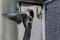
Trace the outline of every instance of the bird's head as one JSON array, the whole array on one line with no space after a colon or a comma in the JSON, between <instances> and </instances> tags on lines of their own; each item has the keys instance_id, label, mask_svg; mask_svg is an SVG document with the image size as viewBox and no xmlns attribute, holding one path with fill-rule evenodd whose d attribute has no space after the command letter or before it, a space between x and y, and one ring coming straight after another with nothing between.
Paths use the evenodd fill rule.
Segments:
<instances>
[{"instance_id":1,"label":"bird's head","mask_svg":"<svg viewBox=\"0 0 60 40\"><path fill-rule=\"evenodd\" d=\"M27 9L28 14L32 19L34 17L34 13L32 9Z\"/></svg>"}]
</instances>

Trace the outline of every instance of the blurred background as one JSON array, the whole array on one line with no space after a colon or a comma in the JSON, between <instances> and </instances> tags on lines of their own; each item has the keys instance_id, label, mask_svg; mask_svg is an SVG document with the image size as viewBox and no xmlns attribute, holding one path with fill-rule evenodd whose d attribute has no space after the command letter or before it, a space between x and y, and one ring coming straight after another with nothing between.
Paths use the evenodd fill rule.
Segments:
<instances>
[{"instance_id":1,"label":"blurred background","mask_svg":"<svg viewBox=\"0 0 60 40\"><path fill-rule=\"evenodd\" d=\"M14 22L3 17L2 15L3 13L7 13L11 11L15 11L18 1L19 0L0 0L0 40L17 40L17 24ZM24 1L37 1L38 2L39 1L44 2L41 0L22 0ZM3 30L4 30L4 31L3 32ZM21 1L21 0L20 0L20 1Z\"/></svg>"}]
</instances>

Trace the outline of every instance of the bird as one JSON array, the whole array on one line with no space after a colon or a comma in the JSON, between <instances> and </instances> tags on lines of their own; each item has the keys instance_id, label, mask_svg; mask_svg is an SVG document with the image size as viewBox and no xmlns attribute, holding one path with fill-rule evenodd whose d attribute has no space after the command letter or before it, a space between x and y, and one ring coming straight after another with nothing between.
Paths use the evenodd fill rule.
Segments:
<instances>
[{"instance_id":1,"label":"bird","mask_svg":"<svg viewBox=\"0 0 60 40\"><path fill-rule=\"evenodd\" d=\"M34 13L32 9L28 9L27 12L28 12L27 15L29 15L28 20L26 22L28 26L24 25L27 27L27 30L25 30L25 34L24 35L23 40L30 40L31 32L32 26L34 15ZM30 18L29 19L29 17L30 17ZM24 22L23 21L23 23L24 23Z\"/></svg>"},{"instance_id":2,"label":"bird","mask_svg":"<svg viewBox=\"0 0 60 40\"><path fill-rule=\"evenodd\" d=\"M27 35L25 35L24 35L23 40L25 40L25 37L28 36L30 39L32 25L32 21L34 17L34 13L32 9L27 9L27 10L26 14L25 12L21 12L21 14L15 13L8 13L10 14L6 13L8 14L3 14L4 17L8 17L8 19L12 20L18 24L21 24L21 21L23 23L25 30L25 34L26 34L27 31ZM27 40L29 40L28 38ZM27 27L27 25L28 25L28 26Z\"/></svg>"}]
</instances>

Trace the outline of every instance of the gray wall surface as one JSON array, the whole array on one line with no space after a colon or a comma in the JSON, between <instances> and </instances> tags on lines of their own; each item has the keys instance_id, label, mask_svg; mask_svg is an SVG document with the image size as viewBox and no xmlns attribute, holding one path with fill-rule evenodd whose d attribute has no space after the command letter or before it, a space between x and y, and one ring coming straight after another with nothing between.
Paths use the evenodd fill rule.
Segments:
<instances>
[{"instance_id":1,"label":"gray wall surface","mask_svg":"<svg viewBox=\"0 0 60 40\"><path fill-rule=\"evenodd\" d=\"M60 40L60 0L56 0L55 2L51 3L50 2L47 6L47 10L45 15L46 23L46 27L45 25L46 31L46 40Z\"/></svg>"},{"instance_id":2,"label":"gray wall surface","mask_svg":"<svg viewBox=\"0 0 60 40\"><path fill-rule=\"evenodd\" d=\"M3 13L9 12L10 11L14 11L16 6L16 0L2 0L2 9Z\"/></svg>"},{"instance_id":3,"label":"gray wall surface","mask_svg":"<svg viewBox=\"0 0 60 40\"><path fill-rule=\"evenodd\" d=\"M1 16L2 17L2 21L3 33L3 40L17 40L17 30L16 25L17 27L16 23L3 17ZM1 4L2 2L2 9L1 7L2 12L1 14L2 16L2 13L6 13L10 11L14 11L15 10L16 2L15 0L2 0Z\"/></svg>"}]
</instances>

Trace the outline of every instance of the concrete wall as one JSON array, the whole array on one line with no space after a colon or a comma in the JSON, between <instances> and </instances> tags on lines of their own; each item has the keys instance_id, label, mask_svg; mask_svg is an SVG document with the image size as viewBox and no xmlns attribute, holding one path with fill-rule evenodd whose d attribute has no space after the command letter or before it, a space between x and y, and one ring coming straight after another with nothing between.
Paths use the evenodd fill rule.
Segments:
<instances>
[{"instance_id":1,"label":"concrete wall","mask_svg":"<svg viewBox=\"0 0 60 40\"><path fill-rule=\"evenodd\" d=\"M14 11L16 6L16 0L2 0L2 9L4 13L10 11Z\"/></svg>"},{"instance_id":2,"label":"concrete wall","mask_svg":"<svg viewBox=\"0 0 60 40\"><path fill-rule=\"evenodd\" d=\"M46 27L45 25L46 31L46 40L60 40L60 0L56 0L55 2L51 3L50 2L47 6L47 9L45 17L46 21Z\"/></svg>"},{"instance_id":3,"label":"concrete wall","mask_svg":"<svg viewBox=\"0 0 60 40\"><path fill-rule=\"evenodd\" d=\"M16 23L14 23L14 22L3 17L2 18L2 13L6 13L10 11L14 11L16 5L15 4L16 1L14 0L1 0L2 5L1 6L3 7L0 7L1 8L0 13L1 13L0 18L0 27L3 27L3 40L17 40L16 37L17 39L16 35L17 37L16 32L17 34L16 27Z\"/></svg>"},{"instance_id":4,"label":"concrete wall","mask_svg":"<svg viewBox=\"0 0 60 40\"><path fill-rule=\"evenodd\" d=\"M2 0L0 0L0 40L2 40L2 14L1 16L2 12Z\"/></svg>"}]
</instances>

